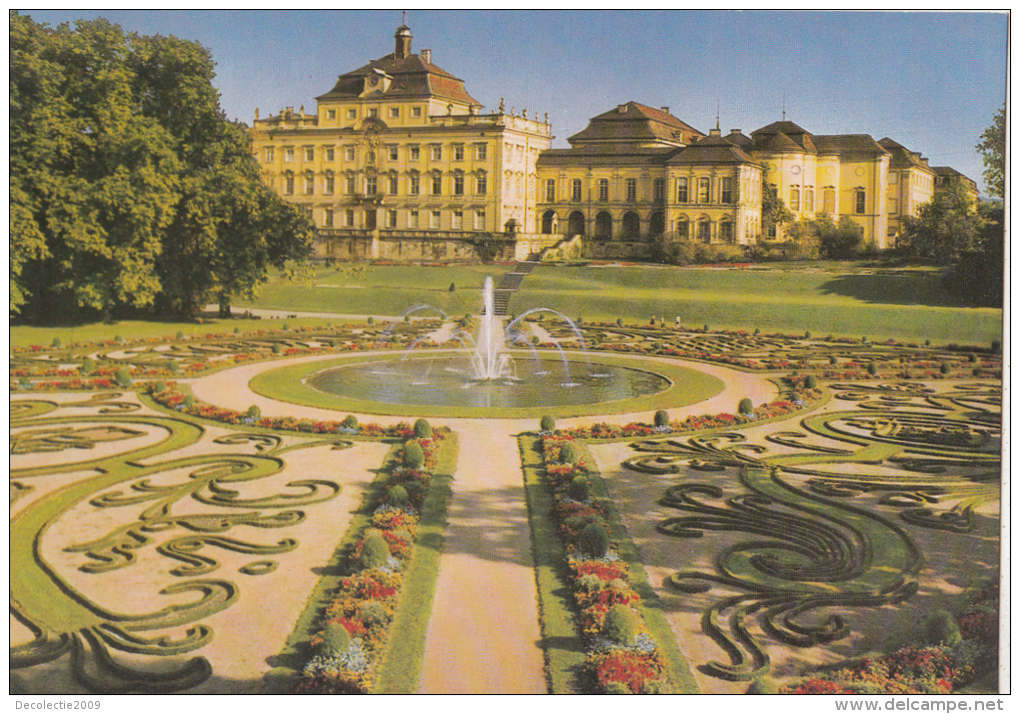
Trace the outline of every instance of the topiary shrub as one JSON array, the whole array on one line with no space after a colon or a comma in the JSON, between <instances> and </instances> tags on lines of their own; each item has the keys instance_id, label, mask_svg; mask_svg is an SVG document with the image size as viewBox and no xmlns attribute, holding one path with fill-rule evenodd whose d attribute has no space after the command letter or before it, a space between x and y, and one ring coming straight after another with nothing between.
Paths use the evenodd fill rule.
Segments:
<instances>
[{"instance_id":1,"label":"topiary shrub","mask_svg":"<svg viewBox=\"0 0 1020 714\"><path fill-rule=\"evenodd\" d=\"M424 464L425 458L424 452L420 444L414 442L410 442L405 446L404 453L404 465L415 469L419 468Z\"/></svg>"},{"instance_id":2,"label":"topiary shrub","mask_svg":"<svg viewBox=\"0 0 1020 714\"><path fill-rule=\"evenodd\" d=\"M367 324L372 325L374 324L374 318L371 316L370 315L367 319Z\"/></svg>"},{"instance_id":3,"label":"topiary shrub","mask_svg":"<svg viewBox=\"0 0 1020 714\"><path fill-rule=\"evenodd\" d=\"M184 407L189 409L194 407L195 400L194 396L189 394L184 397L181 403Z\"/></svg>"},{"instance_id":4,"label":"topiary shrub","mask_svg":"<svg viewBox=\"0 0 1020 714\"><path fill-rule=\"evenodd\" d=\"M812 336L810 331L805 331L804 338L805 339L810 339Z\"/></svg>"},{"instance_id":5,"label":"topiary shrub","mask_svg":"<svg viewBox=\"0 0 1020 714\"><path fill-rule=\"evenodd\" d=\"M326 626L323 635L323 641L320 647L324 654L336 655L341 654L349 648L350 644L350 636L347 630L341 624L334 622L329 622Z\"/></svg>"},{"instance_id":6,"label":"topiary shrub","mask_svg":"<svg viewBox=\"0 0 1020 714\"><path fill-rule=\"evenodd\" d=\"M382 603L370 600L359 604L358 609L358 614L367 628L375 627L386 624L389 619Z\"/></svg>"},{"instance_id":7,"label":"topiary shrub","mask_svg":"<svg viewBox=\"0 0 1020 714\"><path fill-rule=\"evenodd\" d=\"M565 442L561 448L559 459L561 463L576 464L580 458L579 452L576 446L570 442Z\"/></svg>"},{"instance_id":8,"label":"topiary shrub","mask_svg":"<svg viewBox=\"0 0 1020 714\"><path fill-rule=\"evenodd\" d=\"M555 422L553 418L549 415L545 415L541 417L540 424L540 430L546 432L550 432L555 430Z\"/></svg>"},{"instance_id":9,"label":"topiary shrub","mask_svg":"<svg viewBox=\"0 0 1020 714\"><path fill-rule=\"evenodd\" d=\"M289 330L289 323L285 322L282 326L282 330L287 331Z\"/></svg>"},{"instance_id":10,"label":"topiary shrub","mask_svg":"<svg viewBox=\"0 0 1020 714\"><path fill-rule=\"evenodd\" d=\"M948 363L944 362L940 365L940 373L944 375L949 374L950 372L950 366Z\"/></svg>"},{"instance_id":11,"label":"topiary shrub","mask_svg":"<svg viewBox=\"0 0 1020 714\"><path fill-rule=\"evenodd\" d=\"M176 339L179 339L177 340L183 339L184 335L185 334L181 331L177 331L176 334Z\"/></svg>"},{"instance_id":12,"label":"topiary shrub","mask_svg":"<svg viewBox=\"0 0 1020 714\"><path fill-rule=\"evenodd\" d=\"M745 397L741 399L738 405L738 414L752 414L754 410L753 403L750 398Z\"/></svg>"},{"instance_id":13,"label":"topiary shrub","mask_svg":"<svg viewBox=\"0 0 1020 714\"><path fill-rule=\"evenodd\" d=\"M804 383L805 388L813 389L817 387L817 378L813 375L806 375Z\"/></svg>"},{"instance_id":14,"label":"topiary shrub","mask_svg":"<svg viewBox=\"0 0 1020 714\"><path fill-rule=\"evenodd\" d=\"M85 357L82 362L80 369L81 374L89 374L96 369L96 365L95 361L88 357Z\"/></svg>"},{"instance_id":15,"label":"topiary shrub","mask_svg":"<svg viewBox=\"0 0 1020 714\"><path fill-rule=\"evenodd\" d=\"M118 335L117 334L114 338L114 342L119 343L123 342L123 340L122 336Z\"/></svg>"},{"instance_id":16,"label":"topiary shrub","mask_svg":"<svg viewBox=\"0 0 1020 714\"><path fill-rule=\"evenodd\" d=\"M578 547L582 554L590 558L599 559L605 557L609 547L609 537L604 527L598 523L590 523L581 530L578 539Z\"/></svg>"},{"instance_id":17,"label":"topiary shrub","mask_svg":"<svg viewBox=\"0 0 1020 714\"><path fill-rule=\"evenodd\" d=\"M278 355L282 353L282 346L278 343L274 342L272 346L272 352L274 355Z\"/></svg>"},{"instance_id":18,"label":"topiary shrub","mask_svg":"<svg viewBox=\"0 0 1020 714\"><path fill-rule=\"evenodd\" d=\"M877 365L873 362L869 362L867 366L867 373L873 376L877 374Z\"/></svg>"},{"instance_id":19,"label":"topiary shrub","mask_svg":"<svg viewBox=\"0 0 1020 714\"><path fill-rule=\"evenodd\" d=\"M582 502L589 500L590 494L590 488L587 479L581 475L577 475L571 481L567 490L567 495L571 500Z\"/></svg>"},{"instance_id":20,"label":"topiary shrub","mask_svg":"<svg viewBox=\"0 0 1020 714\"><path fill-rule=\"evenodd\" d=\"M347 415L341 423L342 427L349 429L358 429L358 422L357 418L353 415Z\"/></svg>"},{"instance_id":21,"label":"topiary shrub","mask_svg":"<svg viewBox=\"0 0 1020 714\"><path fill-rule=\"evenodd\" d=\"M179 362L173 361L167 364L166 367L171 373L177 375L180 371L180 367Z\"/></svg>"},{"instance_id":22,"label":"topiary shrub","mask_svg":"<svg viewBox=\"0 0 1020 714\"><path fill-rule=\"evenodd\" d=\"M409 500L409 495L407 491L403 486L398 484L390 488L386 500L393 507L402 509L407 507Z\"/></svg>"},{"instance_id":23,"label":"topiary shrub","mask_svg":"<svg viewBox=\"0 0 1020 714\"><path fill-rule=\"evenodd\" d=\"M779 684L769 676L765 675L755 679L750 686L747 692L749 694L779 694Z\"/></svg>"},{"instance_id":24,"label":"topiary shrub","mask_svg":"<svg viewBox=\"0 0 1020 714\"><path fill-rule=\"evenodd\" d=\"M963 641L958 624L953 616L947 610L936 610L922 620L922 638L925 644L932 646L943 645L953 647Z\"/></svg>"},{"instance_id":25,"label":"topiary shrub","mask_svg":"<svg viewBox=\"0 0 1020 714\"><path fill-rule=\"evenodd\" d=\"M432 434L432 429L428 421L422 418L416 420L413 426L413 433L415 438L420 439L424 439L431 438Z\"/></svg>"},{"instance_id":26,"label":"topiary shrub","mask_svg":"<svg viewBox=\"0 0 1020 714\"><path fill-rule=\"evenodd\" d=\"M381 533L375 532L366 537L362 545L361 551L356 562L361 569L371 569L378 568L385 565L390 555L389 546Z\"/></svg>"},{"instance_id":27,"label":"topiary shrub","mask_svg":"<svg viewBox=\"0 0 1020 714\"><path fill-rule=\"evenodd\" d=\"M261 418L261 412L259 407L255 405L251 405L246 412L246 417L253 420Z\"/></svg>"},{"instance_id":28,"label":"topiary shrub","mask_svg":"<svg viewBox=\"0 0 1020 714\"><path fill-rule=\"evenodd\" d=\"M664 427L669 425L669 413L665 410L657 410L654 415L654 425L657 427Z\"/></svg>"},{"instance_id":29,"label":"topiary shrub","mask_svg":"<svg viewBox=\"0 0 1020 714\"><path fill-rule=\"evenodd\" d=\"M167 387L166 383L162 380L158 380L153 386L152 393L160 393L166 391Z\"/></svg>"},{"instance_id":30,"label":"topiary shrub","mask_svg":"<svg viewBox=\"0 0 1020 714\"><path fill-rule=\"evenodd\" d=\"M127 369L122 367L116 371L114 378L117 386L121 388L126 388L130 386L132 380Z\"/></svg>"},{"instance_id":31,"label":"topiary shrub","mask_svg":"<svg viewBox=\"0 0 1020 714\"><path fill-rule=\"evenodd\" d=\"M18 385L20 389L27 390L31 389L33 384L31 380L27 377L19 377Z\"/></svg>"},{"instance_id":32,"label":"topiary shrub","mask_svg":"<svg viewBox=\"0 0 1020 714\"><path fill-rule=\"evenodd\" d=\"M969 353L968 356L968 362L973 363L977 362L977 355L974 353Z\"/></svg>"},{"instance_id":33,"label":"topiary shrub","mask_svg":"<svg viewBox=\"0 0 1020 714\"><path fill-rule=\"evenodd\" d=\"M830 356L829 361L830 365L831 365L835 366L838 362L838 360L836 356Z\"/></svg>"},{"instance_id":34,"label":"topiary shrub","mask_svg":"<svg viewBox=\"0 0 1020 714\"><path fill-rule=\"evenodd\" d=\"M449 292L455 292L456 289L454 281L453 283L452 281L448 289Z\"/></svg>"},{"instance_id":35,"label":"topiary shrub","mask_svg":"<svg viewBox=\"0 0 1020 714\"><path fill-rule=\"evenodd\" d=\"M637 614L630 608L621 604L615 604L608 611L605 617L602 632L603 636L613 642L623 645L630 645L639 632L639 622Z\"/></svg>"},{"instance_id":36,"label":"topiary shrub","mask_svg":"<svg viewBox=\"0 0 1020 714\"><path fill-rule=\"evenodd\" d=\"M54 337L51 343L51 348L59 349L61 346L61 341L58 337Z\"/></svg>"},{"instance_id":37,"label":"topiary shrub","mask_svg":"<svg viewBox=\"0 0 1020 714\"><path fill-rule=\"evenodd\" d=\"M618 317L616 321L617 326L623 327L623 319Z\"/></svg>"}]
</instances>

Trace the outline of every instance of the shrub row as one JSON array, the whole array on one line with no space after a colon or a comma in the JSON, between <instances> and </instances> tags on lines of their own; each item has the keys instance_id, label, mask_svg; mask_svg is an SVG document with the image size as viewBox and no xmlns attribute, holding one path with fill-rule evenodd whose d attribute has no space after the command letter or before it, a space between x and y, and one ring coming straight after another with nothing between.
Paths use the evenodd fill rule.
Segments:
<instances>
[{"instance_id":1,"label":"shrub row","mask_svg":"<svg viewBox=\"0 0 1020 714\"><path fill-rule=\"evenodd\" d=\"M355 542L345 561L346 575L322 613L320 628L313 636L310 643L316 654L305 665L296 693L368 693L372 691L377 668L384 650L403 581L403 573L412 555L419 522L419 513L429 487L441 443L449 431L437 428L429 437L415 438L410 430L400 450L368 524Z\"/></svg>"},{"instance_id":2,"label":"shrub row","mask_svg":"<svg viewBox=\"0 0 1020 714\"><path fill-rule=\"evenodd\" d=\"M571 590L586 653L586 671L600 693L657 693L663 689L667 678L665 661L658 646L648 633L640 612L641 598L631 586L628 564L620 558L611 539L606 505L592 496L587 465L570 437L557 434L542 434L544 472L553 502L552 517L564 546Z\"/></svg>"}]
</instances>

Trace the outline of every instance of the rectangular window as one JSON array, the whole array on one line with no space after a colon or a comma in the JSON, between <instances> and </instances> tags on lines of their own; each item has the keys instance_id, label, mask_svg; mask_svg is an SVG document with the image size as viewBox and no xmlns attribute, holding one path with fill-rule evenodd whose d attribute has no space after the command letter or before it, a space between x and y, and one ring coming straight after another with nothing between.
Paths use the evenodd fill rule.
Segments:
<instances>
[{"instance_id":1,"label":"rectangular window","mask_svg":"<svg viewBox=\"0 0 1020 714\"><path fill-rule=\"evenodd\" d=\"M895 172L890 172L888 179L888 183L891 185L894 185L898 183L898 174Z\"/></svg>"},{"instance_id":2,"label":"rectangular window","mask_svg":"<svg viewBox=\"0 0 1020 714\"><path fill-rule=\"evenodd\" d=\"M398 176L395 174L390 174L388 178L388 195L396 195L398 192Z\"/></svg>"},{"instance_id":3,"label":"rectangular window","mask_svg":"<svg viewBox=\"0 0 1020 714\"><path fill-rule=\"evenodd\" d=\"M389 161L398 161L398 152L399 150L397 145L391 145L387 147L387 155Z\"/></svg>"},{"instance_id":4,"label":"rectangular window","mask_svg":"<svg viewBox=\"0 0 1020 714\"><path fill-rule=\"evenodd\" d=\"M582 181L579 179L573 179L571 182L571 201L576 202L580 202L582 199Z\"/></svg>"},{"instance_id":5,"label":"rectangular window","mask_svg":"<svg viewBox=\"0 0 1020 714\"><path fill-rule=\"evenodd\" d=\"M400 111L398 107L390 107L388 111L389 118L398 118L400 115Z\"/></svg>"},{"instance_id":6,"label":"rectangular window","mask_svg":"<svg viewBox=\"0 0 1020 714\"><path fill-rule=\"evenodd\" d=\"M665 195L666 183L664 178L655 178L653 185L653 200L657 202L661 202L665 200Z\"/></svg>"},{"instance_id":7,"label":"rectangular window","mask_svg":"<svg viewBox=\"0 0 1020 714\"><path fill-rule=\"evenodd\" d=\"M377 178L373 176L365 177L365 195L373 195L377 193Z\"/></svg>"},{"instance_id":8,"label":"rectangular window","mask_svg":"<svg viewBox=\"0 0 1020 714\"><path fill-rule=\"evenodd\" d=\"M485 229L485 224L486 214L484 210L476 210L474 214L474 230L481 231Z\"/></svg>"},{"instance_id":9,"label":"rectangular window","mask_svg":"<svg viewBox=\"0 0 1020 714\"><path fill-rule=\"evenodd\" d=\"M599 179L598 184L598 200L601 202L605 202L609 200L609 181L606 179Z\"/></svg>"},{"instance_id":10,"label":"rectangular window","mask_svg":"<svg viewBox=\"0 0 1020 714\"><path fill-rule=\"evenodd\" d=\"M430 229L437 230L440 228L441 222L441 212L437 210L430 211Z\"/></svg>"},{"instance_id":11,"label":"rectangular window","mask_svg":"<svg viewBox=\"0 0 1020 714\"><path fill-rule=\"evenodd\" d=\"M347 146L344 148L345 156L345 161L350 162L354 162L356 159L356 148L353 146Z\"/></svg>"},{"instance_id":12,"label":"rectangular window","mask_svg":"<svg viewBox=\"0 0 1020 714\"><path fill-rule=\"evenodd\" d=\"M334 147L330 146L324 148L324 157L326 162L333 162L335 159Z\"/></svg>"},{"instance_id":13,"label":"rectangular window","mask_svg":"<svg viewBox=\"0 0 1020 714\"><path fill-rule=\"evenodd\" d=\"M397 210L388 210L386 216L386 228L396 228L397 224Z\"/></svg>"},{"instance_id":14,"label":"rectangular window","mask_svg":"<svg viewBox=\"0 0 1020 714\"><path fill-rule=\"evenodd\" d=\"M487 159L487 145L483 143L475 144L475 160L483 161Z\"/></svg>"},{"instance_id":15,"label":"rectangular window","mask_svg":"<svg viewBox=\"0 0 1020 714\"><path fill-rule=\"evenodd\" d=\"M464 146L459 144L452 147L454 161L464 161Z\"/></svg>"},{"instance_id":16,"label":"rectangular window","mask_svg":"<svg viewBox=\"0 0 1020 714\"><path fill-rule=\"evenodd\" d=\"M292 173L287 173L284 178L285 178L285 193L289 195L294 195L294 177Z\"/></svg>"},{"instance_id":17,"label":"rectangular window","mask_svg":"<svg viewBox=\"0 0 1020 714\"><path fill-rule=\"evenodd\" d=\"M274 147L267 147L264 151L264 159L266 163L272 163L274 160Z\"/></svg>"},{"instance_id":18,"label":"rectangular window","mask_svg":"<svg viewBox=\"0 0 1020 714\"><path fill-rule=\"evenodd\" d=\"M676 188L676 199L677 203L688 203L688 178L678 178Z\"/></svg>"},{"instance_id":19,"label":"rectangular window","mask_svg":"<svg viewBox=\"0 0 1020 714\"><path fill-rule=\"evenodd\" d=\"M334 109L328 109L326 112L326 118L329 119L336 119L336 110Z\"/></svg>"},{"instance_id":20,"label":"rectangular window","mask_svg":"<svg viewBox=\"0 0 1020 714\"><path fill-rule=\"evenodd\" d=\"M454 211L452 218L452 229L457 230L463 230L463 211Z\"/></svg>"},{"instance_id":21,"label":"rectangular window","mask_svg":"<svg viewBox=\"0 0 1020 714\"><path fill-rule=\"evenodd\" d=\"M368 111L368 117L371 118L377 118L378 114L378 109L376 108L370 108Z\"/></svg>"},{"instance_id":22,"label":"rectangular window","mask_svg":"<svg viewBox=\"0 0 1020 714\"><path fill-rule=\"evenodd\" d=\"M729 243L733 243L733 223L729 222L722 222L719 227L720 229L720 239L724 242Z\"/></svg>"},{"instance_id":23,"label":"rectangular window","mask_svg":"<svg viewBox=\"0 0 1020 714\"><path fill-rule=\"evenodd\" d=\"M829 214L834 214L836 209L835 206L835 192L833 188L829 187L824 189L823 190L823 212Z\"/></svg>"},{"instance_id":24,"label":"rectangular window","mask_svg":"<svg viewBox=\"0 0 1020 714\"><path fill-rule=\"evenodd\" d=\"M482 172L477 175L476 181L476 195L485 195L487 192L487 174Z\"/></svg>"},{"instance_id":25,"label":"rectangular window","mask_svg":"<svg viewBox=\"0 0 1020 714\"><path fill-rule=\"evenodd\" d=\"M409 182L409 195L415 196L419 195L420 191L420 176L416 173L410 175Z\"/></svg>"},{"instance_id":26,"label":"rectangular window","mask_svg":"<svg viewBox=\"0 0 1020 714\"><path fill-rule=\"evenodd\" d=\"M347 227L353 227L355 223L355 213L353 209L345 209L344 225Z\"/></svg>"},{"instance_id":27,"label":"rectangular window","mask_svg":"<svg viewBox=\"0 0 1020 714\"><path fill-rule=\"evenodd\" d=\"M419 214L418 210L411 210L408 214L408 229L418 229Z\"/></svg>"},{"instance_id":28,"label":"rectangular window","mask_svg":"<svg viewBox=\"0 0 1020 714\"><path fill-rule=\"evenodd\" d=\"M357 117L357 110L355 109L348 109L347 112L347 118L350 119L356 119Z\"/></svg>"},{"instance_id":29,"label":"rectangular window","mask_svg":"<svg viewBox=\"0 0 1020 714\"><path fill-rule=\"evenodd\" d=\"M556 192L555 190L556 186L556 183L554 179L547 179L545 183L545 202L552 203L556 200L555 196Z\"/></svg>"},{"instance_id":30,"label":"rectangular window","mask_svg":"<svg viewBox=\"0 0 1020 714\"><path fill-rule=\"evenodd\" d=\"M304 147L304 161L314 161L314 147Z\"/></svg>"},{"instance_id":31,"label":"rectangular window","mask_svg":"<svg viewBox=\"0 0 1020 714\"><path fill-rule=\"evenodd\" d=\"M421 117L422 115L422 111L421 107L412 107L411 110L411 116L414 117Z\"/></svg>"},{"instance_id":32,"label":"rectangular window","mask_svg":"<svg viewBox=\"0 0 1020 714\"><path fill-rule=\"evenodd\" d=\"M683 240L687 240L689 237L689 221L681 219L677 223L677 235L679 239Z\"/></svg>"},{"instance_id":33,"label":"rectangular window","mask_svg":"<svg viewBox=\"0 0 1020 714\"><path fill-rule=\"evenodd\" d=\"M435 144L430 146L430 154L431 160L436 161L442 160L442 145Z\"/></svg>"},{"instance_id":34,"label":"rectangular window","mask_svg":"<svg viewBox=\"0 0 1020 714\"><path fill-rule=\"evenodd\" d=\"M811 213L814 213L814 194L813 189L807 187L804 191L803 211Z\"/></svg>"},{"instance_id":35,"label":"rectangular window","mask_svg":"<svg viewBox=\"0 0 1020 714\"><path fill-rule=\"evenodd\" d=\"M334 193L335 183L334 174L329 173L324 176L324 185L323 190L324 194L330 195Z\"/></svg>"},{"instance_id":36,"label":"rectangular window","mask_svg":"<svg viewBox=\"0 0 1020 714\"><path fill-rule=\"evenodd\" d=\"M304 175L304 195L313 195L314 191L314 176L310 172Z\"/></svg>"},{"instance_id":37,"label":"rectangular window","mask_svg":"<svg viewBox=\"0 0 1020 714\"><path fill-rule=\"evenodd\" d=\"M416 162L420 160L420 147L417 145L412 145L408 147L409 155L409 161Z\"/></svg>"},{"instance_id":38,"label":"rectangular window","mask_svg":"<svg viewBox=\"0 0 1020 714\"><path fill-rule=\"evenodd\" d=\"M441 174L436 173L432 177L432 184L431 191L432 195L441 195L442 191L442 179Z\"/></svg>"},{"instance_id":39,"label":"rectangular window","mask_svg":"<svg viewBox=\"0 0 1020 714\"><path fill-rule=\"evenodd\" d=\"M800 190L795 188L791 189L790 196L790 207L789 207L791 211L800 211Z\"/></svg>"},{"instance_id":40,"label":"rectangular window","mask_svg":"<svg viewBox=\"0 0 1020 714\"><path fill-rule=\"evenodd\" d=\"M720 199L721 203L728 204L733 203L733 179L729 177L721 179L721 186Z\"/></svg>"},{"instance_id":41,"label":"rectangular window","mask_svg":"<svg viewBox=\"0 0 1020 714\"><path fill-rule=\"evenodd\" d=\"M323 222L325 227L330 228L334 227L334 213L332 208L325 208L324 211L324 218Z\"/></svg>"},{"instance_id":42,"label":"rectangular window","mask_svg":"<svg viewBox=\"0 0 1020 714\"><path fill-rule=\"evenodd\" d=\"M710 179L707 177L701 177L699 180L699 185L698 202L704 204L710 203Z\"/></svg>"},{"instance_id":43,"label":"rectangular window","mask_svg":"<svg viewBox=\"0 0 1020 714\"><path fill-rule=\"evenodd\" d=\"M637 185L637 180L629 177L626 181L626 200L630 202L636 201Z\"/></svg>"},{"instance_id":44,"label":"rectangular window","mask_svg":"<svg viewBox=\"0 0 1020 714\"><path fill-rule=\"evenodd\" d=\"M711 239L711 225L708 220L698 222L698 239L704 243L709 243Z\"/></svg>"},{"instance_id":45,"label":"rectangular window","mask_svg":"<svg viewBox=\"0 0 1020 714\"><path fill-rule=\"evenodd\" d=\"M346 185L345 190L346 194L351 195L356 194L355 181L355 177L352 175L348 175L346 179Z\"/></svg>"},{"instance_id":46,"label":"rectangular window","mask_svg":"<svg viewBox=\"0 0 1020 714\"><path fill-rule=\"evenodd\" d=\"M861 189L857 189L855 192L855 213L860 214L864 214L866 209L865 202L865 191Z\"/></svg>"},{"instance_id":47,"label":"rectangular window","mask_svg":"<svg viewBox=\"0 0 1020 714\"><path fill-rule=\"evenodd\" d=\"M899 205L898 199L894 198L889 198L888 201L889 208L888 212L891 214L895 214L898 213L898 209Z\"/></svg>"},{"instance_id":48,"label":"rectangular window","mask_svg":"<svg viewBox=\"0 0 1020 714\"><path fill-rule=\"evenodd\" d=\"M464 176L460 173L456 173L453 178L453 194L456 196L464 196Z\"/></svg>"},{"instance_id":49,"label":"rectangular window","mask_svg":"<svg viewBox=\"0 0 1020 714\"><path fill-rule=\"evenodd\" d=\"M283 152L283 157L285 162L292 162L294 159L294 147L284 147Z\"/></svg>"}]
</instances>

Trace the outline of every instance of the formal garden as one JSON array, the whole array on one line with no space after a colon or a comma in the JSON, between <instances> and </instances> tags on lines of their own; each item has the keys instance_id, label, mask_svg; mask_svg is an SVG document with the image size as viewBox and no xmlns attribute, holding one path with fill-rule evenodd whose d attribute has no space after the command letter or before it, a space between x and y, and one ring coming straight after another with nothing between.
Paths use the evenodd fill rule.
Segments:
<instances>
[{"instance_id":1,"label":"formal garden","mask_svg":"<svg viewBox=\"0 0 1020 714\"><path fill-rule=\"evenodd\" d=\"M482 330L483 317L467 311L455 318L425 310L411 316L214 320L164 335L158 324L112 325L34 343L16 331L10 355L12 692L354 693L544 692L557 693L932 693L997 691L997 664L1002 355L999 344L690 325L667 317L568 320L563 312L539 311L508 319L509 386L550 370L565 391L624 369L635 372L638 392L561 404L556 394L529 395L527 404L409 405L352 389L351 382L395 380L390 369L406 362L423 380L467 357L454 335ZM484 657L516 657L516 668L485 666ZM318 375L337 373L335 392L315 386Z\"/></svg>"}]
</instances>

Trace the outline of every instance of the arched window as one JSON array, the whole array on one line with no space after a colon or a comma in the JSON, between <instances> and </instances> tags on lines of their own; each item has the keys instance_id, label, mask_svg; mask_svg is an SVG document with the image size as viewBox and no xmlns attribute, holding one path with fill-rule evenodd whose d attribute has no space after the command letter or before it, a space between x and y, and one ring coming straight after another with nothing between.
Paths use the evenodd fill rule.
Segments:
<instances>
[{"instance_id":1,"label":"arched window","mask_svg":"<svg viewBox=\"0 0 1020 714\"><path fill-rule=\"evenodd\" d=\"M583 213L579 211L573 211L568 218L568 231L570 236L581 235L585 235L585 219Z\"/></svg>"},{"instance_id":2,"label":"arched window","mask_svg":"<svg viewBox=\"0 0 1020 714\"><path fill-rule=\"evenodd\" d=\"M335 188L335 177L333 171L326 171L324 175L323 193L327 195L333 195Z\"/></svg>"},{"instance_id":3,"label":"arched window","mask_svg":"<svg viewBox=\"0 0 1020 714\"><path fill-rule=\"evenodd\" d=\"M476 177L476 189L475 191L476 195L485 195L487 192L487 173L483 170L477 172Z\"/></svg>"},{"instance_id":4,"label":"arched window","mask_svg":"<svg viewBox=\"0 0 1020 714\"><path fill-rule=\"evenodd\" d=\"M703 217L699 219L697 227L698 229L698 233L697 237L699 241L707 244L711 242L711 223L708 217Z\"/></svg>"},{"instance_id":5,"label":"arched window","mask_svg":"<svg viewBox=\"0 0 1020 714\"><path fill-rule=\"evenodd\" d=\"M600 211L595 218L595 239L610 240L612 237L612 219L610 214L605 211Z\"/></svg>"},{"instance_id":6,"label":"arched window","mask_svg":"<svg viewBox=\"0 0 1020 714\"><path fill-rule=\"evenodd\" d=\"M790 194L790 211L800 211L800 190L796 188L792 188Z\"/></svg>"},{"instance_id":7,"label":"arched window","mask_svg":"<svg viewBox=\"0 0 1020 714\"><path fill-rule=\"evenodd\" d=\"M390 195L397 195L399 181L397 173L394 171L390 171L387 176L387 193Z\"/></svg>"},{"instance_id":8,"label":"arched window","mask_svg":"<svg viewBox=\"0 0 1020 714\"><path fill-rule=\"evenodd\" d=\"M555 220L556 216L554 211L550 210L544 213L542 217L541 230L541 234L549 235L554 232Z\"/></svg>"},{"instance_id":9,"label":"arched window","mask_svg":"<svg viewBox=\"0 0 1020 714\"><path fill-rule=\"evenodd\" d=\"M284 183L285 185L284 190L285 194L290 195L294 195L294 174L288 171L284 175Z\"/></svg>"},{"instance_id":10,"label":"arched window","mask_svg":"<svg viewBox=\"0 0 1020 714\"><path fill-rule=\"evenodd\" d=\"M678 217L676 224L676 231L678 239L683 240L689 240L690 236L690 223L688 218L685 214Z\"/></svg>"},{"instance_id":11,"label":"arched window","mask_svg":"<svg viewBox=\"0 0 1020 714\"><path fill-rule=\"evenodd\" d=\"M459 170L454 172L453 179L453 195L458 196L464 196L464 175L462 171Z\"/></svg>"},{"instance_id":12,"label":"arched window","mask_svg":"<svg viewBox=\"0 0 1020 714\"><path fill-rule=\"evenodd\" d=\"M304 195L313 195L314 191L314 174L310 171L304 173Z\"/></svg>"},{"instance_id":13,"label":"arched window","mask_svg":"<svg viewBox=\"0 0 1020 714\"><path fill-rule=\"evenodd\" d=\"M660 211L652 213L649 219L649 227L648 232L649 236L658 236L665 232L665 219L664 214Z\"/></svg>"},{"instance_id":14,"label":"arched window","mask_svg":"<svg viewBox=\"0 0 1020 714\"><path fill-rule=\"evenodd\" d=\"M622 222L622 235L625 240L634 240L638 239L640 232L640 220L638 214L634 212L628 212L624 214Z\"/></svg>"},{"instance_id":15,"label":"arched window","mask_svg":"<svg viewBox=\"0 0 1020 714\"><path fill-rule=\"evenodd\" d=\"M408 182L408 195L417 196L420 194L420 175L417 170L413 170L409 173Z\"/></svg>"},{"instance_id":16,"label":"arched window","mask_svg":"<svg viewBox=\"0 0 1020 714\"><path fill-rule=\"evenodd\" d=\"M719 240L725 243L734 243L734 225L730 217L723 217L719 224Z\"/></svg>"},{"instance_id":17,"label":"arched window","mask_svg":"<svg viewBox=\"0 0 1020 714\"><path fill-rule=\"evenodd\" d=\"M431 175L431 195L442 195L442 177L441 173L437 171Z\"/></svg>"}]
</instances>

